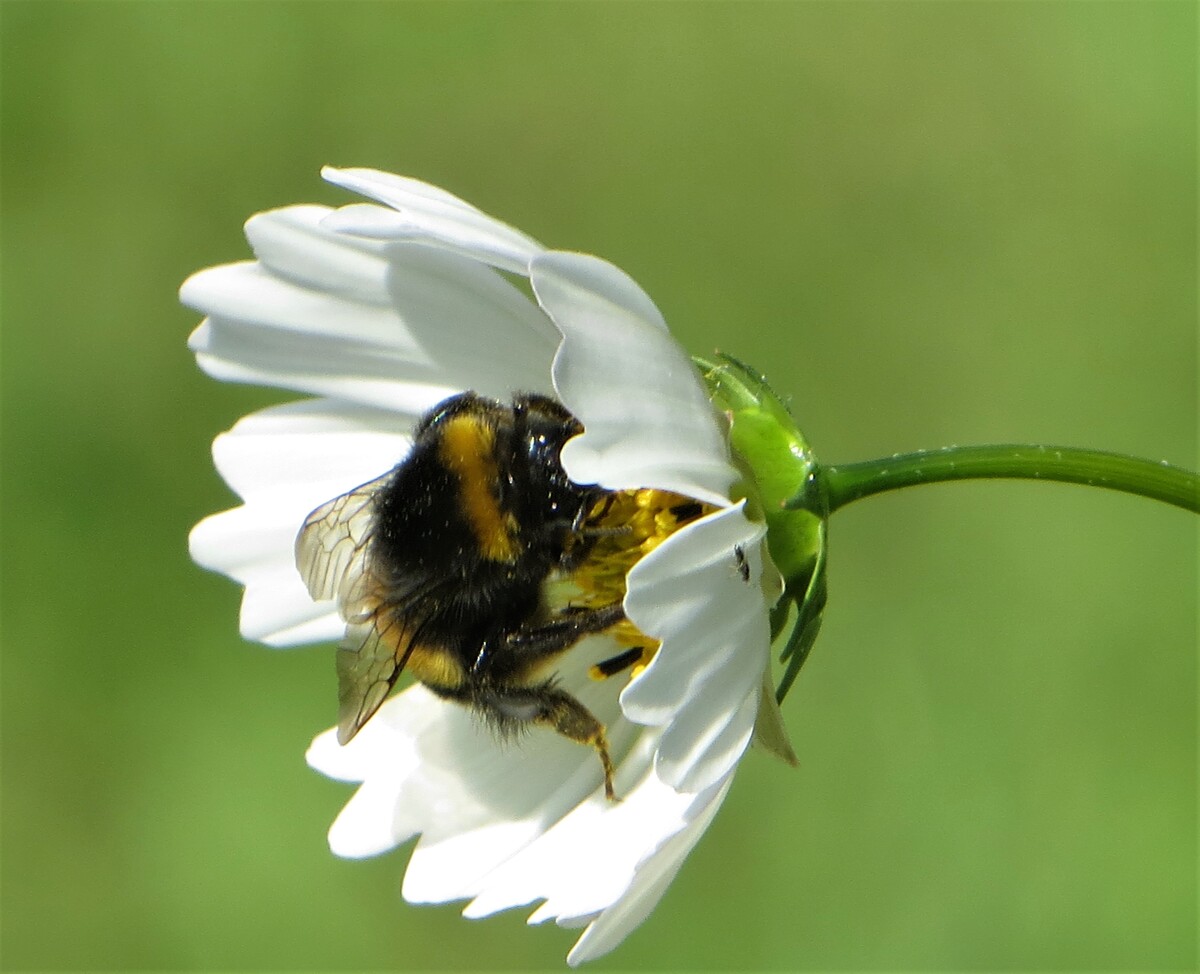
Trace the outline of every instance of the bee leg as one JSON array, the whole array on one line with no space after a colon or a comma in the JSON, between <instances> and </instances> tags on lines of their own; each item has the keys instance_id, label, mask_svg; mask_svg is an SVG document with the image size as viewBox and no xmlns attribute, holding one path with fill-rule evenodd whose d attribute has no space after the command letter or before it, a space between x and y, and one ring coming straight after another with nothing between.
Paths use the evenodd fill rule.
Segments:
<instances>
[{"instance_id":1,"label":"bee leg","mask_svg":"<svg viewBox=\"0 0 1200 974\"><path fill-rule=\"evenodd\" d=\"M613 783L615 768L610 756L604 725L581 703L571 695L548 682L537 686L520 688L492 686L480 689L475 701L477 706L503 720L523 721L550 728L570 740L593 747L597 753L603 767L605 796L610 801L617 801Z\"/></svg>"},{"instance_id":2,"label":"bee leg","mask_svg":"<svg viewBox=\"0 0 1200 974\"><path fill-rule=\"evenodd\" d=\"M594 747L603 768L605 797L612 802L618 801L613 781L615 770L609 751L605 727L577 700L564 692L556 690L546 690L544 700L548 707L534 722L551 727L564 737Z\"/></svg>"},{"instance_id":3,"label":"bee leg","mask_svg":"<svg viewBox=\"0 0 1200 974\"><path fill-rule=\"evenodd\" d=\"M501 683L536 670L539 664L567 650L582 638L605 631L623 620L625 616L621 602L602 607L568 610L550 622L509 632L496 642L484 641L469 671L472 679Z\"/></svg>"},{"instance_id":4,"label":"bee leg","mask_svg":"<svg viewBox=\"0 0 1200 974\"><path fill-rule=\"evenodd\" d=\"M498 655L507 656L510 650L523 669L538 660L558 654L586 636L602 632L622 621L626 617L620 602L598 608L570 611L547 623L520 629L506 635L504 642L505 653ZM475 665L478 670L485 659L496 660L497 655L484 652Z\"/></svg>"},{"instance_id":5,"label":"bee leg","mask_svg":"<svg viewBox=\"0 0 1200 974\"><path fill-rule=\"evenodd\" d=\"M598 526L607 515L614 501L615 495L610 492L597 490L598 497L585 499L579 506L567 532L567 538L558 565L560 571L569 574L582 565L590 555L598 539L606 537L631 533L631 525L620 525L605 527ZM602 509L594 516L589 516L601 498L603 499Z\"/></svg>"}]
</instances>

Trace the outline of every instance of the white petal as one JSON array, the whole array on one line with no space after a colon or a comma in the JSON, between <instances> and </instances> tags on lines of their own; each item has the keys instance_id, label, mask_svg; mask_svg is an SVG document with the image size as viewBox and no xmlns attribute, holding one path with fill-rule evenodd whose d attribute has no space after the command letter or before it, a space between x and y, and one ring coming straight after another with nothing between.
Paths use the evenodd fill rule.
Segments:
<instances>
[{"instance_id":1,"label":"white petal","mask_svg":"<svg viewBox=\"0 0 1200 974\"><path fill-rule=\"evenodd\" d=\"M584 763L592 784L566 787L543 743L567 756L581 749L552 735L527 739L518 750L499 749L471 715L416 685L390 701L348 746L338 747L333 730L318 736L307 754L311 766L342 780L366 780L330 830L331 848L341 856L373 855L425 832L404 881L404 896L412 902L437 902L475 896L463 913L471 918L543 899L529 922L556 919L565 927L593 923L572 954L572 961L610 951L649 913L726 796L728 778L696 795L683 794L665 785L651 770L656 735L646 732L620 763L616 785L623 801L609 804L598 792L591 760Z\"/></svg>"},{"instance_id":2,"label":"white petal","mask_svg":"<svg viewBox=\"0 0 1200 974\"><path fill-rule=\"evenodd\" d=\"M410 775L417 762L416 742L425 732L426 728L445 717L448 705L422 686L415 685L397 694L383 705L376 719L371 720L346 746L337 742L335 727L315 737L306 755L307 763L316 770L334 779L353 782L365 782L368 778L401 779Z\"/></svg>"},{"instance_id":3,"label":"white petal","mask_svg":"<svg viewBox=\"0 0 1200 974\"><path fill-rule=\"evenodd\" d=\"M558 337L538 308L500 275L484 265L441 250L410 244L379 245L332 233L315 223L321 208L298 207L262 215L247 226L265 260L205 269L187 280L181 290L181 300L209 316L189 342L204 370L221 379L270 385L419 413L464 387L506 399L516 390L551 392L548 369Z\"/></svg>"},{"instance_id":4,"label":"white petal","mask_svg":"<svg viewBox=\"0 0 1200 974\"><path fill-rule=\"evenodd\" d=\"M214 460L220 474L240 496L248 500L267 494L268 501L281 492L306 495L301 504L310 504L308 510L386 472L406 456L411 443L410 433L418 416L326 399L314 399L268 408L242 418L232 429L216 438L213 445Z\"/></svg>"},{"instance_id":5,"label":"white petal","mask_svg":"<svg viewBox=\"0 0 1200 974\"><path fill-rule=\"evenodd\" d=\"M275 509L267 505L242 506L207 518L193 528L189 540L191 555L198 564L229 576L245 586L240 617L240 631L245 638L280 646L339 638L344 627L332 603L313 603L290 558L293 540L305 513L296 514L297 509Z\"/></svg>"},{"instance_id":6,"label":"white petal","mask_svg":"<svg viewBox=\"0 0 1200 974\"><path fill-rule=\"evenodd\" d=\"M419 831L402 818L402 797L420 768L419 742L447 716L452 705L437 698L422 686L415 685L385 703L375 717L346 746L338 745L335 728L323 733L314 740L306 756L308 763L318 771L340 780L364 782L332 824L329 834L330 848L338 856L355 858L383 853L413 837Z\"/></svg>"},{"instance_id":7,"label":"white petal","mask_svg":"<svg viewBox=\"0 0 1200 974\"><path fill-rule=\"evenodd\" d=\"M473 206L445 189L421 180L364 167L352 167L344 168L324 166L321 171L322 178L331 183L376 199L384 200L384 193L398 204L424 205L438 204L470 210L476 210Z\"/></svg>"},{"instance_id":8,"label":"white petal","mask_svg":"<svg viewBox=\"0 0 1200 974\"><path fill-rule=\"evenodd\" d=\"M295 205L253 215L245 224L245 235L258 259L270 273L310 290L341 296L355 303L387 305L391 299L388 283L389 264L384 245L375 241L337 236L320 227L321 221L333 211L327 206Z\"/></svg>"},{"instance_id":9,"label":"white petal","mask_svg":"<svg viewBox=\"0 0 1200 974\"><path fill-rule=\"evenodd\" d=\"M671 338L656 307L635 282L616 267L590 255L548 251L533 260L529 273L538 300L565 337L553 365L554 383L560 399L585 425L585 433L569 442L562 452L564 466L573 481L600 484L613 490L652 487L675 491L716 504L725 504L737 475L729 460L725 439L706 392L688 356Z\"/></svg>"},{"instance_id":10,"label":"white petal","mask_svg":"<svg viewBox=\"0 0 1200 974\"><path fill-rule=\"evenodd\" d=\"M421 774L439 774L430 791L452 810L429 815L430 800L420 799L426 821L420 842L412 857L403 884L404 897L414 902L442 902L474 896L492 883L490 873L544 833L547 828L580 804L608 804L602 796L602 772L594 751L544 729L532 729L517 742L501 747L475 717L456 707L451 721L468 741L467 747L459 737L443 748L427 749L422 741L420 750L427 764ZM604 638L584 641L558 669L559 681L608 727L610 752L618 767L618 788L627 780L627 754L639 729L617 717L616 686L585 679L586 663L612 655L613 645Z\"/></svg>"},{"instance_id":11,"label":"white petal","mask_svg":"<svg viewBox=\"0 0 1200 974\"><path fill-rule=\"evenodd\" d=\"M388 244L339 231L334 226L345 212L353 210L362 219L382 224L392 222L399 214L388 208L365 203L337 210L313 205L287 207L256 215L246 223L245 233L260 262L272 273L313 290L335 294L360 303L392 305L412 282L411 277L397 273L396 267L410 264L434 277L453 276L455 286L471 293L482 305L493 306L519 322L519 330L531 329L556 346L560 337L549 320L535 309L525 294L511 285L506 279L471 259L449 259L419 242Z\"/></svg>"},{"instance_id":12,"label":"white petal","mask_svg":"<svg viewBox=\"0 0 1200 974\"><path fill-rule=\"evenodd\" d=\"M446 249L514 273L525 274L530 260L544 248L533 239L446 192L416 180L368 169L337 169L326 166L321 174L327 181L381 202L400 212L393 221L374 213L367 217L354 206L343 216L330 217L328 225L343 232L418 241Z\"/></svg>"},{"instance_id":13,"label":"white petal","mask_svg":"<svg viewBox=\"0 0 1200 974\"><path fill-rule=\"evenodd\" d=\"M719 693L706 694L683 709L664 735L656 759L655 768L658 775L684 792L694 792L706 788L733 769L748 745L752 736L760 700L757 685L747 690L734 711L727 714L725 698L736 699L737 687L722 687ZM721 716L715 717L705 712L711 709Z\"/></svg>"},{"instance_id":14,"label":"white petal","mask_svg":"<svg viewBox=\"0 0 1200 974\"><path fill-rule=\"evenodd\" d=\"M230 322L215 321L210 318L204 320L191 335L188 344L204 372L221 381L258 384L353 401L407 413L420 413L460 390L435 383L428 377L410 377L398 383L386 367L363 364L361 375L353 367L339 361L340 371L318 369L313 361L321 355L321 347L294 348L292 341L233 327ZM376 378L369 375L371 370L381 373Z\"/></svg>"},{"instance_id":15,"label":"white petal","mask_svg":"<svg viewBox=\"0 0 1200 974\"><path fill-rule=\"evenodd\" d=\"M191 556L201 565L233 577L245 586L240 623L243 636L278 646L341 636L342 625L331 603L313 604L294 565L294 540L307 514L320 504L388 470L407 453L410 437L397 431L412 424L409 417L334 401L314 400L273 407L245 417L213 443L214 458L220 474L248 502L241 507L207 518L195 527L190 538Z\"/></svg>"},{"instance_id":16,"label":"white petal","mask_svg":"<svg viewBox=\"0 0 1200 974\"><path fill-rule=\"evenodd\" d=\"M598 795L572 809L542 835L490 874L478 897L463 912L470 917L478 917L541 899L545 900L530 922L561 916L573 918L595 914L620 899L632 882L637 864L684 825L682 814L692 799L665 787L652 773L653 735L643 735L634 753L623 763L617 789L622 801L612 804Z\"/></svg>"},{"instance_id":17,"label":"white petal","mask_svg":"<svg viewBox=\"0 0 1200 974\"><path fill-rule=\"evenodd\" d=\"M308 758L315 768L337 778L366 781L331 830L330 843L337 854L358 856L384 851L419 833L423 835L411 859L402 892L413 902L441 902L475 896L487 873L541 835L550 824L587 799L603 802L601 766L593 751L542 728L533 728L517 742L501 743L481 720L459 705L441 700L419 684L390 699L349 744L340 748L328 733L315 739ZM586 680L588 663L612 654L613 644L604 637L581 641L559 668L560 681L609 727L611 753L620 765L639 729L620 719L614 684Z\"/></svg>"},{"instance_id":18,"label":"white petal","mask_svg":"<svg viewBox=\"0 0 1200 974\"><path fill-rule=\"evenodd\" d=\"M639 925L646 919L663 895L692 849L706 830L725 799L732 781L732 775L695 797L684 814L686 824L638 866L635 879L622 898L598 917L587 929L568 955L568 962L572 967L604 955L614 949Z\"/></svg>"},{"instance_id":19,"label":"white petal","mask_svg":"<svg viewBox=\"0 0 1200 974\"><path fill-rule=\"evenodd\" d=\"M621 708L631 720L664 728L657 771L669 785L687 790L703 789L728 773L745 749L757 710L761 680L769 655L769 631L766 608L760 583L764 526L747 520L740 505L717 512L680 530L634 566L629 575L625 605L628 616L643 632L663 642L649 666L625 688L621 696ZM743 579L735 550L739 548L750 570L750 580Z\"/></svg>"}]
</instances>

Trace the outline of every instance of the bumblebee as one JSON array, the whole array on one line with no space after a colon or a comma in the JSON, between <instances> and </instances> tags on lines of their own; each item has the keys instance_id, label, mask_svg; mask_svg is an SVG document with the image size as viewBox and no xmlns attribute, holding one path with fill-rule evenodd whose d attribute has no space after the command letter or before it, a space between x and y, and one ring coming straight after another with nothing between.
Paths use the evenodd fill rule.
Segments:
<instances>
[{"instance_id":1,"label":"bumblebee","mask_svg":"<svg viewBox=\"0 0 1200 974\"><path fill-rule=\"evenodd\" d=\"M382 704L404 669L440 697L465 704L502 732L541 725L595 749L603 767L605 794L612 801L614 770L602 722L547 674L554 660L585 636L609 630L625 621L620 592L604 595L613 601L551 607L546 596L547 582L570 574L587 561L598 539L623 529L601 526L617 493L571 482L561 466L560 451L566 441L584 429L558 402L540 395L517 395L510 405L469 392L442 401L418 422L409 455L385 475L317 508L307 518L296 539L296 565L313 599L336 600L347 630L336 654L339 685L338 741L348 743ZM643 653L636 647L592 668L605 677L635 664Z\"/></svg>"}]
</instances>

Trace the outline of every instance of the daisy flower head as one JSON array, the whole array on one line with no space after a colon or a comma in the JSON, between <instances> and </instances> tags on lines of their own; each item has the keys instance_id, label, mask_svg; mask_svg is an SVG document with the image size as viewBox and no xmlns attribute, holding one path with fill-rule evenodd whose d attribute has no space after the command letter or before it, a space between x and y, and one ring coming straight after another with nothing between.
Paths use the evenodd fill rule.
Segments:
<instances>
[{"instance_id":1,"label":"daisy flower head","mask_svg":"<svg viewBox=\"0 0 1200 974\"><path fill-rule=\"evenodd\" d=\"M529 920L586 928L567 959L574 965L612 950L648 915L718 810L754 731L789 756L769 682L770 611L782 588L729 446L729 424L651 299L623 271L591 255L550 250L443 190L372 169L324 170L326 180L374 201L339 208L300 204L256 215L245 226L256 260L201 270L182 285L182 301L206 316L189 341L202 369L217 379L286 388L308 397L246 416L212 445L216 467L243 503L198 523L189 539L194 560L243 584L242 634L276 647L339 639L340 725L315 737L307 754L312 768L359 786L328 833L336 855L377 855L417 837L402 890L411 902L467 901L467 917L538 903ZM388 696L404 669L417 679Z\"/></svg>"}]
</instances>

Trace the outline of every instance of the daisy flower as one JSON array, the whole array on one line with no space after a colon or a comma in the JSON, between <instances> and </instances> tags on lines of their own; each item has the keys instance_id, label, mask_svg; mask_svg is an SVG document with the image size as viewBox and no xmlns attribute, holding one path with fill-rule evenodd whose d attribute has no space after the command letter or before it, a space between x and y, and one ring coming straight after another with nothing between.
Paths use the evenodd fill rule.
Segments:
<instances>
[{"instance_id":1,"label":"daisy flower","mask_svg":"<svg viewBox=\"0 0 1200 974\"><path fill-rule=\"evenodd\" d=\"M309 397L247 416L213 442L215 466L243 503L198 523L190 538L193 559L242 583L241 633L275 647L340 639L351 624L348 563L333 556L313 597L295 561L296 539L311 512L391 471L409 453L416 424L433 406L467 390L508 404L515 394L549 396L583 426L561 449L561 467L575 485L597 485L610 498L595 548L571 582L582 601L623 603L625 622L581 639L554 659L553 678L605 726L617 801L606 798L602 771L593 751L544 727L533 727L516 742L504 740L469 710L417 682L390 696L344 746L333 729L316 736L307 754L312 768L359 787L331 827L329 845L341 857L375 856L419 836L403 880L403 897L417 904L464 900L470 918L537 903L529 921L586 928L567 958L573 965L611 951L649 914L723 802L757 723L786 755L768 679L769 611L781 589L764 544L765 525L748 515L728 446L728 430L689 357L672 339L657 307L629 276L595 256L551 250L439 188L373 170L324 170L326 180L375 201L338 208L300 204L256 215L245 226L256 260L206 269L184 282L181 300L206 316L189 341L202 369L217 379L285 388Z\"/></svg>"}]
</instances>

